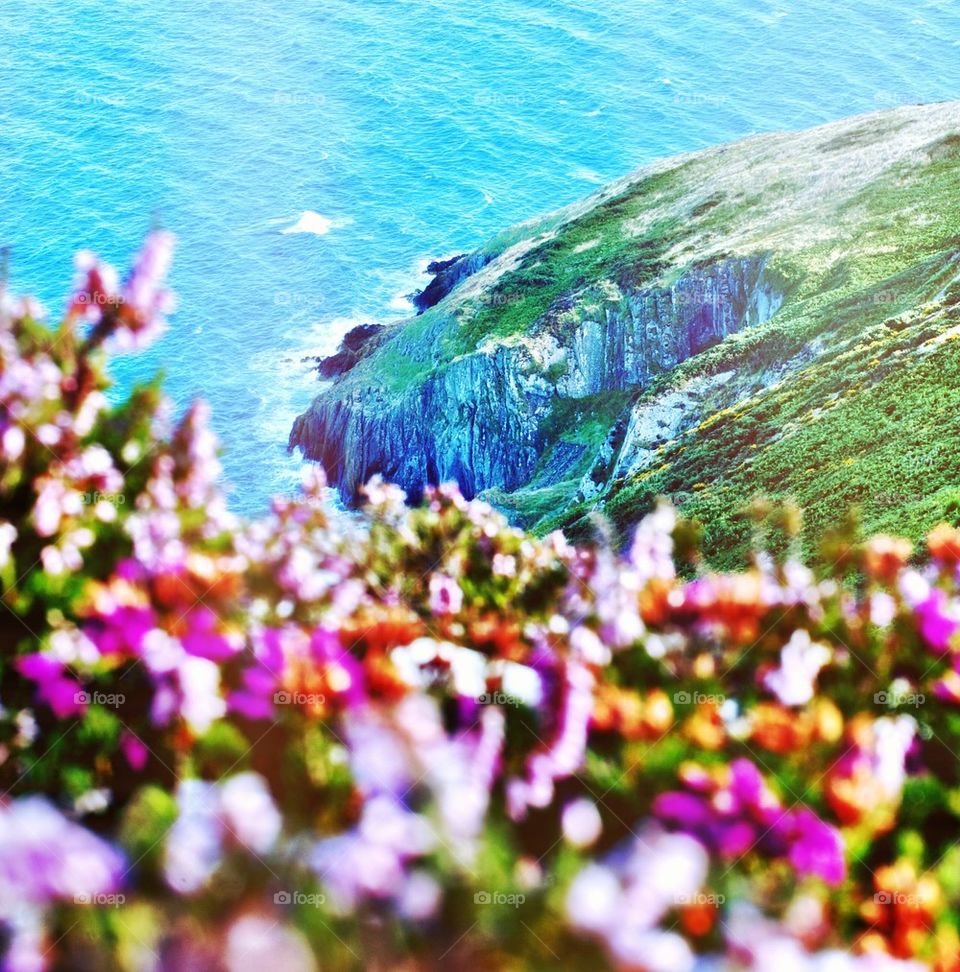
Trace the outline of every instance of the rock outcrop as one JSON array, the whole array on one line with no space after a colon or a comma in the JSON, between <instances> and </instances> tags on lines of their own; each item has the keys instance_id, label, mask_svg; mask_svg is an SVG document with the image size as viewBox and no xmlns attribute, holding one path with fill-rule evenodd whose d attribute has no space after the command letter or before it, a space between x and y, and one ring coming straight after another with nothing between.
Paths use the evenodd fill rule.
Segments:
<instances>
[{"instance_id":1,"label":"rock outcrop","mask_svg":"<svg viewBox=\"0 0 960 972\"><path fill-rule=\"evenodd\" d=\"M477 271L487 262L484 253L477 252L472 254L461 254L449 259L431 262L426 269L427 273L433 275L434 279L423 290L415 292L410 298L418 314L437 304L445 297L463 280Z\"/></svg>"},{"instance_id":2,"label":"rock outcrop","mask_svg":"<svg viewBox=\"0 0 960 972\"><path fill-rule=\"evenodd\" d=\"M528 481L550 440L543 427L557 398L578 398L647 385L651 379L740 329L766 321L778 309L783 297L764 276L765 257L729 259L687 272L668 288L652 287L621 295L616 304L571 326L548 319L531 329L522 342L494 343L458 357L399 394L376 387L357 387L346 401L337 396L321 396L310 411L296 420L289 444L322 463L331 479L346 500L355 500L359 488L375 473L399 484L415 497L426 484L455 480L467 497L494 487L511 491Z\"/></svg>"}]
</instances>

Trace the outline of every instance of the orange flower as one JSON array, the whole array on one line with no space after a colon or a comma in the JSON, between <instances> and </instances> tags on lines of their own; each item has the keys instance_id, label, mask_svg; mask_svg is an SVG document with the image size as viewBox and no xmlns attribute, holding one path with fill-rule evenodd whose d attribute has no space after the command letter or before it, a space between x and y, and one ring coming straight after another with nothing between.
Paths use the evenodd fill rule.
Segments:
<instances>
[{"instance_id":1,"label":"orange flower","mask_svg":"<svg viewBox=\"0 0 960 972\"><path fill-rule=\"evenodd\" d=\"M400 606L393 606L385 608L365 611L345 621L341 628L341 639L343 644L349 647L354 646L358 654L368 653L385 654L395 647L406 645L427 633L426 627L421 619L407 608Z\"/></svg>"},{"instance_id":2,"label":"orange flower","mask_svg":"<svg viewBox=\"0 0 960 972\"><path fill-rule=\"evenodd\" d=\"M713 703L700 703L694 713L683 723L682 730L683 735L695 744L704 749L715 751L721 749L726 741L726 730L722 720L718 706Z\"/></svg>"},{"instance_id":3,"label":"orange flower","mask_svg":"<svg viewBox=\"0 0 960 972\"><path fill-rule=\"evenodd\" d=\"M908 540L881 534L870 539L866 544L864 550L864 566L867 574L876 579L891 582L908 561L912 552L912 544Z\"/></svg>"},{"instance_id":4,"label":"orange flower","mask_svg":"<svg viewBox=\"0 0 960 972\"><path fill-rule=\"evenodd\" d=\"M515 619L495 614L487 614L469 623L467 631L467 637L477 649L491 655L513 661L522 662L527 656L527 644L522 640L520 625Z\"/></svg>"},{"instance_id":5,"label":"orange flower","mask_svg":"<svg viewBox=\"0 0 960 972\"><path fill-rule=\"evenodd\" d=\"M750 712L751 722L751 739L764 749L780 754L790 753L806 745L809 741L813 728L810 717L805 713L795 713L775 702L756 704Z\"/></svg>"},{"instance_id":6,"label":"orange flower","mask_svg":"<svg viewBox=\"0 0 960 972\"><path fill-rule=\"evenodd\" d=\"M957 564L960 560L960 530L952 527L945 523L941 523L931 531L927 538L927 544L930 554L935 558L948 564Z\"/></svg>"}]
</instances>

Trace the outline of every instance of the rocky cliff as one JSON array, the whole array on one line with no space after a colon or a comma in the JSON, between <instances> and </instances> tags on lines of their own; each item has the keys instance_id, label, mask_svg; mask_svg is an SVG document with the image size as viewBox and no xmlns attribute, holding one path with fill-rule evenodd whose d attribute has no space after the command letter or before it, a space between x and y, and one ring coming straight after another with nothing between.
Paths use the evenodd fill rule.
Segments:
<instances>
[{"instance_id":1,"label":"rocky cliff","mask_svg":"<svg viewBox=\"0 0 960 972\"><path fill-rule=\"evenodd\" d=\"M902 373L957 348L945 336L956 325L955 281L960 222L960 105L953 103L883 111L804 132L762 136L649 166L563 211L506 232L476 252L437 268L438 287L418 317L384 332L319 394L291 431L290 444L320 463L348 502L371 475L381 474L416 495L426 483L455 480L468 495L483 494L529 526L575 525L599 507L625 527L662 492L697 511L709 500L731 508L758 489L777 495L798 493L797 462L816 465L816 455L782 455L782 483L761 471L817 408L824 416L840 407L852 421L850 386L868 386L892 372L892 359Z\"/></svg>"}]
</instances>

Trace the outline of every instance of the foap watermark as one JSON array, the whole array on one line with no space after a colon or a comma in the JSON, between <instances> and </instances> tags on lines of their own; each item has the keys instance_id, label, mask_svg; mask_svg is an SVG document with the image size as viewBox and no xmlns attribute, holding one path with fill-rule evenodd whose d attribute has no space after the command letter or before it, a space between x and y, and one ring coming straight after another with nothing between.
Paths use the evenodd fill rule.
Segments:
<instances>
[{"instance_id":1,"label":"foap watermark","mask_svg":"<svg viewBox=\"0 0 960 972\"><path fill-rule=\"evenodd\" d=\"M479 296L479 302L492 307L502 307L522 301L528 296L522 293L502 293L492 292Z\"/></svg>"},{"instance_id":2,"label":"foap watermark","mask_svg":"<svg viewBox=\"0 0 960 972\"><path fill-rule=\"evenodd\" d=\"M326 698L324 694L320 693L288 692L286 691L278 691L274 693L273 699L274 705L315 706L325 704Z\"/></svg>"},{"instance_id":3,"label":"foap watermark","mask_svg":"<svg viewBox=\"0 0 960 972\"><path fill-rule=\"evenodd\" d=\"M76 304L98 307L112 307L117 308L121 305L122 298L115 294L98 291L92 294L85 292L78 293L74 298Z\"/></svg>"},{"instance_id":4,"label":"foap watermark","mask_svg":"<svg viewBox=\"0 0 960 972\"><path fill-rule=\"evenodd\" d=\"M874 894L873 899L876 904L897 905L911 907L917 907L929 903L923 894L909 894L893 891L881 891Z\"/></svg>"},{"instance_id":5,"label":"foap watermark","mask_svg":"<svg viewBox=\"0 0 960 972\"><path fill-rule=\"evenodd\" d=\"M300 107L321 106L325 105L327 100L325 95L321 93L298 91L275 91L270 100L273 105L287 107Z\"/></svg>"},{"instance_id":6,"label":"foap watermark","mask_svg":"<svg viewBox=\"0 0 960 972\"><path fill-rule=\"evenodd\" d=\"M103 493L96 491L90 491L82 494L82 500L84 504L91 505L97 505L101 503L106 503L113 506L123 506L126 502L126 498L124 494L120 493Z\"/></svg>"},{"instance_id":7,"label":"foap watermark","mask_svg":"<svg viewBox=\"0 0 960 972\"><path fill-rule=\"evenodd\" d=\"M126 900L125 895L118 893L93 893L95 894L81 892L74 895L74 903L80 905L88 905L102 907L113 907L117 908L123 905Z\"/></svg>"},{"instance_id":8,"label":"foap watermark","mask_svg":"<svg viewBox=\"0 0 960 972\"><path fill-rule=\"evenodd\" d=\"M674 93L673 102L677 104L709 105L716 107L723 105L730 100L727 96L714 94L710 94L699 92L679 92Z\"/></svg>"},{"instance_id":9,"label":"foap watermark","mask_svg":"<svg viewBox=\"0 0 960 972\"><path fill-rule=\"evenodd\" d=\"M322 907L326 901L325 895L318 893L307 893L299 891L278 891L273 895L273 900L276 905L287 906L303 906Z\"/></svg>"},{"instance_id":10,"label":"foap watermark","mask_svg":"<svg viewBox=\"0 0 960 972\"><path fill-rule=\"evenodd\" d=\"M891 688L891 689L874 693L873 700L875 704L891 708L897 708L909 706L918 707L925 704L926 698L924 693L903 691Z\"/></svg>"},{"instance_id":11,"label":"foap watermark","mask_svg":"<svg viewBox=\"0 0 960 972\"><path fill-rule=\"evenodd\" d=\"M478 905L504 905L518 908L524 904L526 900L526 895L519 893L510 893L483 891L479 891L474 894L474 903Z\"/></svg>"},{"instance_id":12,"label":"foap watermark","mask_svg":"<svg viewBox=\"0 0 960 972\"><path fill-rule=\"evenodd\" d=\"M477 697L477 702L482 705L521 706L521 700L516 697L497 691L495 692L487 692Z\"/></svg>"},{"instance_id":13,"label":"foap watermark","mask_svg":"<svg viewBox=\"0 0 960 972\"><path fill-rule=\"evenodd\" d=\"M679 907L700 906L707 905L715 907L720 907L725 903L726 899L725 895L721 894L707 893L697 893L695 894L682 894L674 896L673 901L675 905Z\"/></svg>"},{"instance_id":14,"label":"foap watermark","mask_svg":"<svg viewBox=\"0 0 960 972\"><path fill-rule=\"evenodd\" d=\"M321 308L327 302L322 294L291 291L275 291L273 295L273 304L278 307L301 309Z\"/></svg>"},{"instance_id":15,"label":"foap watermark","mask_svg":"<svg viewBox=\"0 0 960 972\"><path fill-rule=\"evenodd\" d=\"M109 95L97 94L86 91L81 91L74 94L73 103L82 105L116 107L122 107L127 104L125 95Z\"/></svg>"},{"instance_id":16,"label":"foap watermark","mask_svg":"<svg viewBox=\"0 0 960 972\"><path fill-rule=\"evenodd\" d=\"M497 92L478 92L474 97L474 101L475 105L483 107L521 107L525 102L525 97L519 93Z\"/></svg>"},{"instance_id":17,"label":"foap watermark","mask_svg":"<svg viewBox=\"0 0 960 972\"><path fill-rule=\"evenodd\" d=\"M74 694L74 703L81 705L96 705L109 708L119 708L125 704L126 698L123 693L105 693L98 691L88 691L84 690Z\"/></svg>"},{"instance_id":18,"label":"foap watermark","mask_svg":"<svg viewBox=\"0 0 960 972\"><path fill-rule=\"evenodd\" d=\"M675 704L682 705L694 704L699 705L703 704L720 706L724 704L726 700L725 694L680 691L673 694L673 701Z\"/></svg>"}]
</instances>

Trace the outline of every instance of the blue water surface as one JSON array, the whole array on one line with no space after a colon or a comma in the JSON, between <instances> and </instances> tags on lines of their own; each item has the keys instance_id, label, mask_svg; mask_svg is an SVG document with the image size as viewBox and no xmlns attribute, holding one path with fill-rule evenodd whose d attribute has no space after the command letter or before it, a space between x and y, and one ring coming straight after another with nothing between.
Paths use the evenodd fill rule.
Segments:
<instances>
[{"instance_id":1,"label":"blue water surface","mask_svg":"<svg viewBox=\"0 0 960 972\"><path fill-rule=\"evenodd\" d=\"M168 333L152 350L113 366L121 390L161 369L178 408L199 394L211 401L235 508L249 512L264 510L269 493L292 491L298 464L284 450L290 423L316 390L303 355L328 352L351 323L402 317L427 259L472 248L504 226L559 206L650 160L763 131L804 127L852 114L902 104L960 98L960 5L952 0L569 0L453 2L446 0L76 0L4 0L0 7L0 243L12 246L12 283L58 312L68 291L73 251L88 246L123 267L154 217L176 232L179 242L172 280L180 302Z\"/></svg>"}]
</instances>

